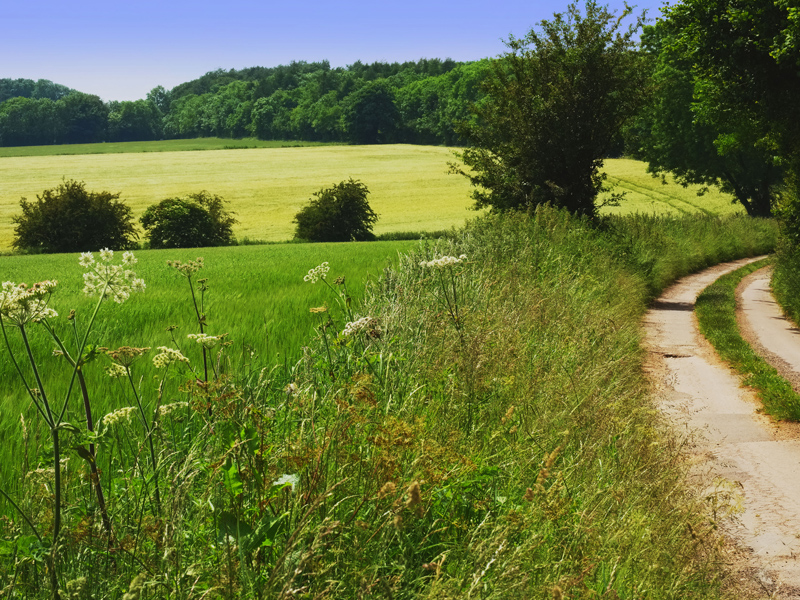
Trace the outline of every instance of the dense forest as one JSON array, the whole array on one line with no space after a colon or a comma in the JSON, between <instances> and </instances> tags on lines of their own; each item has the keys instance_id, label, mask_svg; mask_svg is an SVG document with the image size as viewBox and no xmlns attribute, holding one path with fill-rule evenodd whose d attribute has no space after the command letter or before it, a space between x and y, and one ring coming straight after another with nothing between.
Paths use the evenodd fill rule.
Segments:
<instances>
[{"instance_id":1,"label":"dense forest","mask_svg":"<svg viewBox=\"0 0 800 600\"><path fill-rule=\"evenodd\" d=\"M452 60L423 59L416 62L363 64L359 61L344 68L331 68L329 62L297 62L272 68L256 67L239 70L217 70L167 91L159 85L142 100L104 102L97 96L83 93L46 80L0 79L0 146L37 145L186 138L205 136L350 142L363 144L392 142L453 145L461 143L455 124L470 117L469 105L481 98L480 83L489 69L489 60L461 64Z\"/></svg>"}]
</instances>

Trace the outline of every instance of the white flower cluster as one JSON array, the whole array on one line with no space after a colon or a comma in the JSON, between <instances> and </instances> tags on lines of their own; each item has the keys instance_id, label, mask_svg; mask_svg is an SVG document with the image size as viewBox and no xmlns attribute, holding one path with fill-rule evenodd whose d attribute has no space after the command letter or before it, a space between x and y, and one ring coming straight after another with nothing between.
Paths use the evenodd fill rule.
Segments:
<instances>
[{"instance_id":1,"label":"white flower cluster","mask_svg":"<svg viewBox=\"0 0 800 600\"><path fill-rule=\"evenodd\" d=\"M167 265L174 268L186 277L190 277L200 269L204 267L204 261L203 257L199 257L194 261L188 261L185 263L175 260L168 260Z\"/></svg>"},{"instance_id":2,"label":"white flower cluster","mask_svg":"<svg viewBox=\"0 0 800 600\"><path fill-rule=\"evenodd\" d=\"M218 336L213 336L203 333L198 334L188 334L186 338L193 340L200 345L208 349L212 348L218 344L223 337L222 335Z\"/></svg>"},{"instance_id":3,"label":"white flower cluster","mask_svg":"<svg viewBox=\"0 0 800 600\"><path fill-rule=\"evenodd\" d=\"M158 349L160 353L153 357L153 363L156 368L163 368L175 362L183 362L188 363L189 361L180 351L170 348L161 346Z\"/></svg>"},{"instance_id":4,"label":"white flower cluster","mask_svg":"<svg viewBox=\"0 0 800 600\"><path fill-rule=\"evenodd\" d=\"M364 331L373 337L380 337L380 330L378 320L372 317L364 317L356 321L347 323L342 333L343 336L351 336Z\"/></svg>"},{"instance_id":5,"label":"white flower cluster","mask_svg":"<svg viewBox=\"0 0 800 600\"><path fill-rule=\"evenodd\" d=\"M130 421L132 415L136 409L133 407L125 407L112 412L103 417L102 422L106 428L111 427L121 421Z\"/></svg>"},{"instance_id":6,"label":"white flower cluster","mask_svg":"<svg viewBox=\"0 0 800 600\"><path fill-rule=\"evenodd\" d=\"M104 249L99 252L100 260L96 261L92 253L88 252L80 254L79 262L81 266L91 270L83 274L84 282L84 293L91 296L103 294L103 298L110 298L118 303L122 303L129 298L132 292L142 292L146 287L143 279L137 278L135 273L127 268L134 265L137 261L132 252L123 252L122 265L112 265L113 251L108 249Z\"/></svg>"},{"instance_id":7,"label":"white flower cluster","mask_svg":"<svg viewBox=\"0 0 800 600\"><path fill-rule=\"evenodd\" d=\"M116 363L112 363L108 368L106 372L109 377L114 378L126 377L128 373L126 367L120 364Z\"/></svg>"},{"instance_id":8,"label":"white flower cluster","mask_svg":"<svg viewBox=\"0 0 800 600\"><path fill-rule=\"evenodd\" d=\"M3 283L0 293L0 313L4 319L7 319L18 326L22 326L30 322L38 322L44 319L58 316L56 311L48 306L49 298L58 282L49 280L34 284L30 287L23 283L17 284L8 281Z\"/></svg>"},{"instance_id":9,"label":"white flower cluster","mask_svg":"<svg viewBox=\"0 0 800 600\"><path fill-rule=\"evenodd\" d=\"M314 268L309 270L307 274L304 277L304 281L308 282L315 283L320 279L325 280L329 271L329 266L328 262L324 262Z\"/></svg>"},{"instance_id":10,"label":"white flower cluster","mask_svg":"<svg viewBox=\"0 0 800 600\"><path fill-rule=\"evenodd\" d=\"M281 487L289 484L294 492L299 485L300 481L299 475L295 474L284 474L273 482L271 486Z\"/></svg>"},{"instance_id":11,"label":"white flower cluster","mask_svg":"<svg viewBox=\"0 0 800 600\"><path fill-rule=\"evenodd\" d=\"M180 409L186 409L188 406L188 402L184 401L177 402L160 406L158 410L159 412L159 417L164 417Z\"/></svg>"},{"instance_id":12,"label":"white flower cluster","mask_svg":"<svg viewBox=\"0 0 800 600\"><path fill-rule=\"evenodd\" d=\"M463 254L457 258L453 256L444 256L440 258L429 261L422 261L418 264L424 268L443 268L456 265L467 259L467 255Z\"/></svg>"}]
</instances>

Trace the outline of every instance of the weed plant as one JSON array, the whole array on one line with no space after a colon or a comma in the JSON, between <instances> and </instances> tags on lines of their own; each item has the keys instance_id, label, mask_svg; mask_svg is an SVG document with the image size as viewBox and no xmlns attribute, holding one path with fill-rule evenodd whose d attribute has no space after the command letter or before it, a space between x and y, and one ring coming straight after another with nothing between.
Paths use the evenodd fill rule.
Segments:
<instances>
[{"instance_id":1,"label":"weed plant","mask_svg":"<svg viewBox=\"0 0 800 600\"><path fill-rule=\"evenodd\" d=\"M16 598L601 598L717 598L722 576L715 518L707 500L684 491L682 453L657 419L642 372L639 321L653 291L716 256L727 258L770 249L774 234L742 218L665 220L632 216L599 229L547 207L532 215L487 216L448 239L422 242L372 285L361 304L351 297L347 270L328 260L306 273L304 285L324 291L329 300L308 306L318 325L298 362L288 366L232 368L223 332L208 326L211 369L207 379L197 352L187 361L172 354L171 376L154 378L153 350L125 366L127 378L103 379L91 398L114 393L121 407L99 419L92 439L112 532L103 529L91 469L73 441L67 460L53 462L48 427L27 417L20 425L25 449L16 459L29 475L12 494L18 509L9 509L0 523L0 590ZM86 437L88 426L79 403L71 399L64 418ZM55 531L54 473L62 471L61 528ZM696 239L706 250L681 261L670 255ZM195 312L196 327L214 322L210 306ZM668 267L649 262L648 253L658 246ZM674 243L664 244L660 229L667 227ZM185 330L171 347L186 343Z\"/></svg>"}]
</instances>

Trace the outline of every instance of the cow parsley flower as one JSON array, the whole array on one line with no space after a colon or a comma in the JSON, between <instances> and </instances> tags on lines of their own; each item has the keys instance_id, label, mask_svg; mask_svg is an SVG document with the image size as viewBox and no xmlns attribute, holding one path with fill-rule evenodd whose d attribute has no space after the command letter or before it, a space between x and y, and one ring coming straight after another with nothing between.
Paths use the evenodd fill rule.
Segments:
<instances>
[{"instance_id":1,"label":"cow parsley flower","mask_svg":"<svg viewBox=\"0 0 800 600\"><path fill-rule=\"evenodd\" d=\"M195 273L205 266L203 257L199 257L194 261L183 262L176 260L168 260L166 264L170 267L175 268L178 272L187 277L191 277Z\"/></svg>"},{"instance_id":2,"label":"cow parsley flower","mask_svg":"<svg viewBox=\"0 0 800 600\"><path fill-rule=\"evenodd\" d=\"M345 337L354 335L360 333L365 333L371 337L380 337L381 333L378 321L373 317L364 317L355 321L347 323L342 333Z\"/></svg>"},{"instance_id":3,"label":"cow parsley flower","mask_svg":"<svg viewBox=\"0 0 800 600\"><path fill-rule=\"evenodd\" d=\"M124 407L108 414L102 418L102 422L106 428L111 427L122 421L130 421L132 415L136 409L135 407Z\"/></svg>"},{"instance_id":4,"label":"cow parsley flower","mask_svg":"<svg viewBox=\"0 0 800 600\"><path fill-rule=\"evenodd\" d=\"M193 340L200 345L208 349L212 348L218 344L227 334L217 335L219 336L213 336L203 333L197 334L188 334L186 338Z\"/></svg>"},{"instance_id":5,"label":"cow parsley flower","mask_svg":"<svg viewBox=\"0 0 800 600\"><path fill-rule=\"evenodd\" d=\"M8 281L3 283L0 293L0 315L17 326L23 326L31 322L38 322L44 319L51 318L58 316L57 312L48 306L49 299L57 285L56 281L47 280L28 287L25 283L16 284Z\"/></svg>"},{"instance_id":6,"label":"cow parsley flower","mask_svg":"<svg viewBox=\"0 0 800 600\"><path fill-rule=\"evenodd\" d=\"M463 254L458 257L450 256L444 256L438 259L434 259L430 261L422 261L418 264L424 268L444 268L449 266L453 266L462 262L467 259L467 255Z\"/></svg>"},{"instance_id":7,"label":"cow parsley flower","mask_svg":"<svg viewBox=\"0 0 800 600\"><path fill-rule=\"evenodd\" d=\"M158 349L160 353L153 357L153 363L156 368L164 368L175 362L180 362L189 363L189 361L180 351L170 348L161 346Z\"/></svg>"},{"instance_id":8,"label":"cow parsley flower","mask_svg":"<svg viewBox=\"0 0 800 600\"><path fill-rule=\"evenodd\" d=\"M106 373L109 377L114 378L127 377L128 372L126 367L118 363L112 363L107 369Z\"/></svg>"},{"instance_id":9,"label":"cow parsley flower","mask_svg":"<svg viewBox=\"0 0 800 600\"><path fill-rule=\"evenodd\" d=\"M304 277L304 281L315 283L320 279L325 280L329 271L329 262L324 262L314 268L309 270L307 274Z\"/></svg>"},{"instance_id":10,"label":"cow parsley flower","mask_svg":"<svg viewBox=\"0 0 800 600\"><path fill-rule=\"evenodd\" d=\"M158 410L159 417L164 417L178 410L182 409L186 409L188 406L188 402L183 401L176 402L160 406Z\"/></svg>"},{"instance_id":11,"label":"cow parsley flower","mask_svg":"<svg viewBox=\"0 0 800 600\"><path fill-rule=\"evenodd\" d=\"M109 298L118 303L122 303L129 298L132 292L142 292L146 287L143 279L137 278L134 272L126 268L137 262L132 252L124 252L121 265L112 265L113 256L113 250L105 249L100 251L100 261L96 261L92 253L82 253L79 258L79 265L90 270L83 275L84 281L84 293L91 296L100 294L104 298Z\"/></svg>"}]
</instances>

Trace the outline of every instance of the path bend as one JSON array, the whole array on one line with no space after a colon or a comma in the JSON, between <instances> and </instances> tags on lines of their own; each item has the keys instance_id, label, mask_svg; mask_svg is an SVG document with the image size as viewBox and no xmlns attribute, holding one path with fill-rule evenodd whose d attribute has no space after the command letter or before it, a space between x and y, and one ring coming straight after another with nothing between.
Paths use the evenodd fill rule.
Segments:
<instances>
[{"instance_id":1,"label":"path bend","mask_svg":"<svg viewBox=\"0 0 800 600\"><path fill-rule=\"evenodd\" d=\"M738 513L725 520L725 531L743 551L744 559L736 572L744 588L761 589L769 598L800 599L800 432L795 424L780 428L769 418L759 413L760 402L751 390L742 386L739 376L719 360L710 345L699 332L693 310L697 295L719 277L758 259L746 259L720 265L683 279L665 291L644 317L645 345L648 352L647 371L656 389L659 406L691 448L694 474L709 496L722 493L733 498ZM759 306L769 304L760 296L745 312L761 313ZM758 330L762 325L750 324L751 329Z\"/></svg>"}]
</instances>

